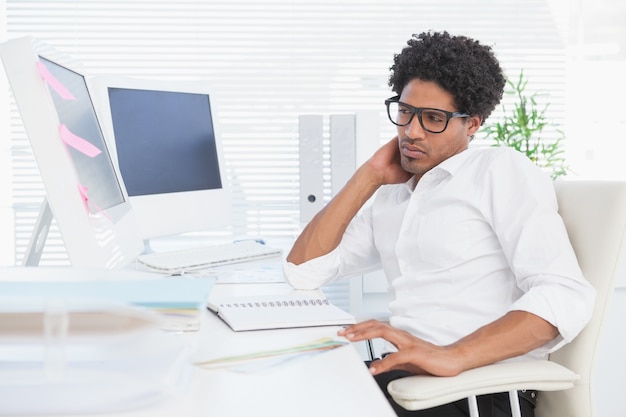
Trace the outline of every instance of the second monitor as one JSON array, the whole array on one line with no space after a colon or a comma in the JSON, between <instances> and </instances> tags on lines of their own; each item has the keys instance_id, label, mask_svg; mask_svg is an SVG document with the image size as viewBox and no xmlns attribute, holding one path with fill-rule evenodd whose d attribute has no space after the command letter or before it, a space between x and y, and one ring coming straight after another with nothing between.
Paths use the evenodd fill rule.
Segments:
<instances>
[{"instance_id":1,"label":"second monitor","mask_svg":"<svg viewBox=\"0 0 626 417\"><path fill-rule=\"evenodd\" d=\"M221 142L216 124L214 96L209 86L201 82L166 81L123 77L96 77L92 82L95 91L97 108L109 138L114 138L113 150L132 205L138 219L142 236L145 241L151 238L212 229L231 225L231 200L228 188Z\"/></svg>"}]
</instances>

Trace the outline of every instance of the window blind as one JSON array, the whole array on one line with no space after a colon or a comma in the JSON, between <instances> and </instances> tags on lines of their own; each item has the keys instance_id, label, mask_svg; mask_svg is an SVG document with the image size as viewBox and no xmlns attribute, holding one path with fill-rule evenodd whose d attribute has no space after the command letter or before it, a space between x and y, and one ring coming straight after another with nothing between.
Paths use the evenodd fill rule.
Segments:
<instances>
[{"instance_id":1,"label":"window blind","mask_svg":"<svg viewBox=\"0 0 626 417\"><path fill-rule=\"evenodd\" d=\"M217 114L233 198L233 224L227 235L293 240L299 232L298 116L302 114L339 114L374 110L379 112L382 142L396 133L386 118L383 102L390 94L387 81L392 60L412 34L428 30L447 30L454 34L466 34L493 46L508 75L515 78L522 67L529 80L529 90L550 92L538 98L550 102L549 115L557 124L564 119L565 81L565 15L554 14L547 1L441 0L437 2L383 2L371 0L258 1L252 0L181 0L176 2L153 0L5 0L8 39L31 34L78 59L90 75L115 74L166 79L204 80L212 85L219 98ZM39 205L45 193L14 105L10 122L10 148L11 184L16 264L21 261ZM66 264L61 236L53 229L41 264ZM344 286L337 295L347 303ZM330 146L324 147L327 160Z\"/></svg>"}]
</instances>

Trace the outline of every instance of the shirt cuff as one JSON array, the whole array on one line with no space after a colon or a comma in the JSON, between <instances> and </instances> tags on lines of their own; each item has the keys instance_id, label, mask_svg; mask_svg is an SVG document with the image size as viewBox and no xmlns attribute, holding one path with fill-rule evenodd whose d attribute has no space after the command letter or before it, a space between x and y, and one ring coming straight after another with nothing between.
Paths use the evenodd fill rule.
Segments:
<instances>
[{"instance_id":1,"label":"shirt cuff","mask_svg":"<svg viewBox=\"0 0 626 417\"><path fill-rule=\"evenodd\" d=\"M593 312L595 296L595 291L590 285L586 288L576 290L572 288L565 289L561 287L554 288L547 286L533 288L521 297L510 307L509 311L517 310L526 311L536 315L547 321L558 329L560 335L542 347L549 353L555 351L567 343L571 342L582 330L588 323Z\"/></svg>"},{"instance_id":2,"label":"shirt cuff","mask_svg":"<svg viewBox=\"0 0 626 417\"><path fill-rule=\"evenodd\" d=\"M338 248L327 254L310 260L298 265L288 262L284 262L283 267L283 273L287 282L296 289L306 290L317 289L331 281L337 278L337 274L339 263Z\"/></svg>"}]
</instances>

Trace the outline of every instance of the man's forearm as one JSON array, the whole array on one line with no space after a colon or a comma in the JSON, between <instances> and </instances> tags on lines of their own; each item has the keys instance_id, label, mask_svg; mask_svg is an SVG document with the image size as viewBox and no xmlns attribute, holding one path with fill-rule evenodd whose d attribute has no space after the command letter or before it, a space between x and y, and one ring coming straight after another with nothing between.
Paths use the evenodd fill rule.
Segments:
<instances>
[{"instance_id":1,"label":"man's forearm","mask_svg":"<svg viewBox=\"0 0 626 417\"><path fill-rule=\"evenodd\" d=\"M454 376L466 370L490 364L521 355L541 346L558 336L558 330L545 320L531 313L520 311L512 311L496 321L484 326L467 336L448 346L439 346L416 337L405 331L394 328L388 324L373 320L360 323L341 330L338 334L354 341L382 338L393 344L399 350L376 362L370 367L370 371L374 374L401 369L417 374L429 374L439 376Z\"/></svg>"},{"instance_id":2,"label":"man's forearm","mask_svg":"<svg viewBox=\"0 0 626 417\"><path fill-rule=\"evenodd\" d=\"M548 322L536 315L522 311L512 311L501 318L477 330L466 337L447 347L453 353L459 372L496 362L524 354L543 345L558 336L558 330Z\"/></svg>"},{"instance_id":3,"label":"man's forearm","mask_svg":"<svg viewBox=\"0 0 626 417\"><path fill-rule=\"evenodd\" d=\"M347 227L350 222L369 198L373 195L380 185L376 180L371 167L366 164L360 167L342 189L311 221L305 228L296 241L287 257L287 261L298 264L328 253L338 246Z\"/></svg>"}]
</instances>

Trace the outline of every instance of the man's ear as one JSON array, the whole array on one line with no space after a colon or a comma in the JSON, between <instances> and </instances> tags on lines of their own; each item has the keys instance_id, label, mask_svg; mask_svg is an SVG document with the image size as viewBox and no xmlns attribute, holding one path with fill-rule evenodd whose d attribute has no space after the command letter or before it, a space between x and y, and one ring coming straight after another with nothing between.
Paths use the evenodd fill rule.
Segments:
<instances>
[{"instance_id":1,"label":"man's ear","mask_svg":"<svg viewBox=\"0 0 626 417\"><path fill-rule=\"evenodd\" d=\"M467 119L468 121L467 125L468 129L468 136L474 136L481 126L482 125L483 119L479 116L473 116Z\"/></svg>"}]
</instances>

